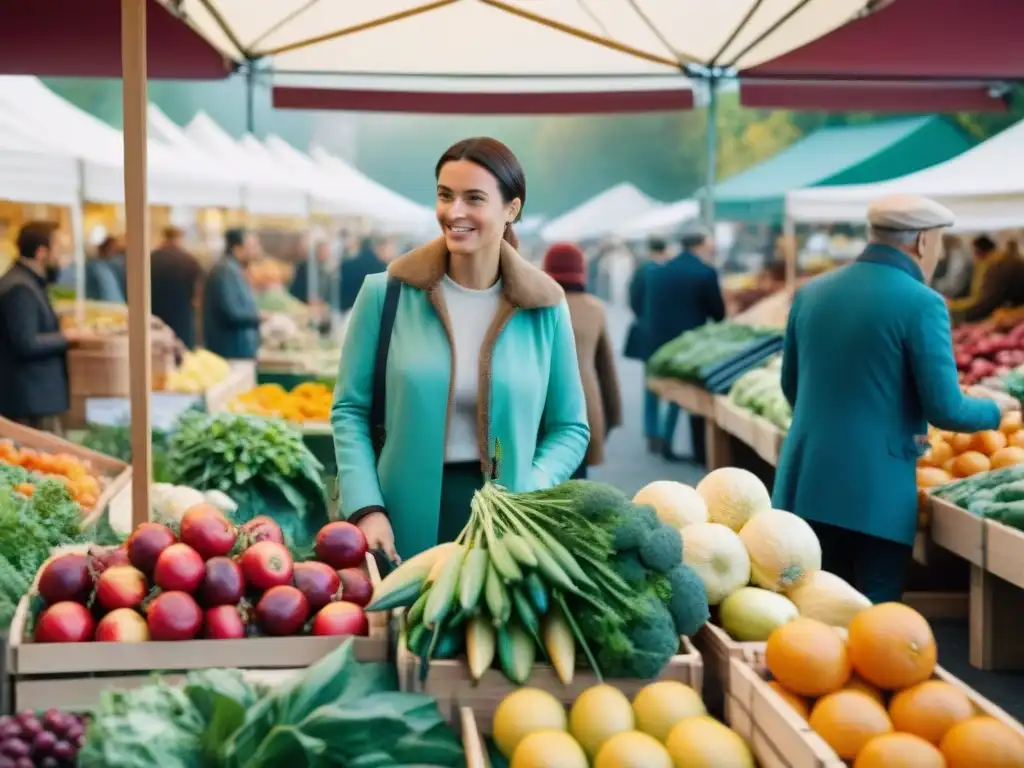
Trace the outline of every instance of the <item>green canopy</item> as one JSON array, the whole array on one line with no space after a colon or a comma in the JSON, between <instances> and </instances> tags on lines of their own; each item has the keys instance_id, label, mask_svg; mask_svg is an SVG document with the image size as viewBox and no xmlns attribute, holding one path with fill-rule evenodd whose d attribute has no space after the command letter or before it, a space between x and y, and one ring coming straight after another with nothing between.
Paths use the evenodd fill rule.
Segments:
<instances>
[{"instance_id":1,"label":"green canopy","mask_svg":"<svg viewBox=\"0 0 1024 768\"><path fill-rule=\"evenodd\" d=\"M766 160L726 179L715 186L715 217L721 221L778 222L784 217L786 192L796 189L815 186L872 183L898 177L947 160L970 148L973 143L965 133L943 118L934 116L892 120L862 125L825 127L803 138Z\"/></svg>"}]
</instances>

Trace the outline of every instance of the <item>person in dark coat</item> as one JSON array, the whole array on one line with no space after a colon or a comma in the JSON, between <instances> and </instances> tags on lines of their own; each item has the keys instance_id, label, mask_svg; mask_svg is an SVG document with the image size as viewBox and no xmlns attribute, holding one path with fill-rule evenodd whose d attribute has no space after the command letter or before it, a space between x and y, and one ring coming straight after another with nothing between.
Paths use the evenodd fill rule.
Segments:
<instances>
[{"instance_id":1,"label":"person in dark coat","mask_svg":"<svg viewBox=\"0 0 1024 768\"><path fill-rule=\"evenodd\" d=\"M315 257L318 295L317 300L326 304L330 302L330 245L326 242L318 242L315 248ZM292 296L300 301L309 304L309 262L309 258L303 257L296 265L292 282L289 291Z\"/></svg>"},{"instance_id":2,"label":"person in dark coat","mask_svg":"<svg viewBox=\"0 0 1024 768\"><path fill-rule=\"evenodd\" d=\"M184 232L179 227L169 226L163 230L163 240L151 254L151 297L152 314L161 319L174 333L189 350L196 347L196 296L199 283L203 274L203 269L198 260L183 247Z\"/></svg>"},{"instance_id":3,"label":"person in dark coat","mask_svg":"<svg viewBox=\"0 0 1024 768\"><path fill-rule=\"evenodd\" d=\"M645 290L648 273L664 264L668 257L668 250L666 242L659 238L651 238L648 244L649 257L635 268L629 287L629 304L635 318L628 331L624 351L624 357L646 363L653 351L650 347L649 334L643 325L645 300ZM649 451L653 453L662 453L664 446L663 433L660 418L661 405L658 396L644 386L643 418L644 432Z\"/></svg>"},{"instance_id":4,"label":"person in dark coat","mask_svg":"<svg viewBox=\"0 0 1024 768\"><path fill-rule=\"evenodd\" d=\"M89 334L75 331L61 332L59 322L47 296L47 286L56 281L60 273L59 236L57 224L35 220L24 225L19 232L17 243L19 258L0 279L0 372L0 415L36 429L60 432L60 416L69 410L67 352L71 341Z\"/></svg>"},{"instance_id":5,"label":"person in dark coat","mask_svg":"<svg viewBox=\"0 0 1024 768\"><path fill-rule=\"evenodd\" d=\"M341 284L340 293L340 309L344 312L351 309L360 290L367 276L384 272L387 266L378 256L373 247L373 242L371 238L364 238L355 257L343 262L339 271Z\"/></svg>"},{"instance_id":6,"label":"person in dark coat","mask_svg":"<svg viewBox=\"0 0 1024 768\"><path fill-rule=\"evenodd\" d=\"M660 347L683 333L711 321L718 322L725 318L725 306L717 272L710 264L714 254L714 242L710 232L697 226L685 233L681 238L682 251L660 268L653 269L646 274L644 284L643 326L646 330L648 342L647 355L651 355ZM680 411L678 406L670 404L667 410L662 434L664 458L675 461L680 459L671 449ZM705 419L699 416L689 415L693 450L692 457L695 462L705 465Z\"/></svg>"},{"instance_id":7,"label":"person in dark coat","mask_svg":"<svg viewBox=\"0 0 1024 768\"><path fill-rule=\"evenodd\" d=\"M111 236L104 239L97 249L96 255L86 261L86 298L90 300L122 304L126 302L124 290L122 286L122 276L114 266L112 259L119 253L123 253L117 238Z\"/></svg>"},{"instance_id":8,"label":"person in dark coat","mask_svg":"<svg viewBox=\"0 0 1024 768\"><path fill-rule=\"evenodd\" d=\"M261 318L252 289L245 274L245 265L259 253L259 245L254 235L239 227L226 232L226 253L213 268L206 283L203 300L203 327L205 348L227 359L250 360L257 358L260 343L260 328Z\"/></svg>"},{"instance_id":9,"label":"person in dark coat","mask_svg":"<svg viewBox=\"0 0 1024 768\"><path fill-rule=\"evenodd\" d=\"M821 544L823 568L847 580L874 603L900 601L917 528L916 462L926 447L928 425L966 434L999 427L1001 412L1020 406L1006 395L998 402L964 395L960 389L952 348L949 314L942 296L927 286L941 257L942 230L953 224L953 213L931 199L897 194L874 202L868 210L871 243L853 264L817 278L796 293L787 322L781 378L783 392L793 408L793 422L782 447L773 495L773 507L794 513L811 523Z\"/></svg>"}]
</instances>

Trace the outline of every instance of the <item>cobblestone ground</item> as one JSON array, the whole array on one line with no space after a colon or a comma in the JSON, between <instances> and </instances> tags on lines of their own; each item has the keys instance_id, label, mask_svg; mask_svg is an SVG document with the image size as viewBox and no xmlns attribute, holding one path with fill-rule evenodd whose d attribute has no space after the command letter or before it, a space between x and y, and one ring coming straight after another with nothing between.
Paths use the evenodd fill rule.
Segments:
<instances>
[{"instance_id":1,"label":"cobblestone ground","mask_svg":"<svg viewBox=\"0 0 1024 768\"><path fill-rule=\"evenodd\" d=\"M703 467L690 463L671 463L647 452L642 427L643 370L640 364L620 357L617 361L623 399L624 425L611 433L606 449L606 464L591 470L590 478L614 484L630 496L652 480L671 479L694 485L704 473ZM1024 673L994 673L975 670L968 664L968 630L966 621L946 620L932 623L940 647L940 662L952 673L1020 720L1024 720ZM609 328L615 350L621 350L631 318L629 311L616 307L607 307ZM689 454L688 424L686 418L680 418L675 448L677 453Z\"/></svg>"}]
</instances>

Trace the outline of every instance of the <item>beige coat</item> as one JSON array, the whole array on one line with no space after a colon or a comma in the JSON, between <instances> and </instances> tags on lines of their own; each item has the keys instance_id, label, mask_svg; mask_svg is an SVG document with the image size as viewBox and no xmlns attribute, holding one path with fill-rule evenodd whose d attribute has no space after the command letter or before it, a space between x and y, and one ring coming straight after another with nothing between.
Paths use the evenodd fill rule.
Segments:
<instances>
[{"instance_id":1,"label":"beige coat","mask_svg":"<svg viewBox=\"0 0 1024 768\"><path fill-rule=\"evenodd\" d=\"M596 466L604 461L604 441L608 431L622 423L622 409L620 391L612 346L607 331L604 305L597 298L584 292L570 291L565 292L573 327L590 431L590 441L585 460L586 466Z\"/></svg>"}]
</instances>

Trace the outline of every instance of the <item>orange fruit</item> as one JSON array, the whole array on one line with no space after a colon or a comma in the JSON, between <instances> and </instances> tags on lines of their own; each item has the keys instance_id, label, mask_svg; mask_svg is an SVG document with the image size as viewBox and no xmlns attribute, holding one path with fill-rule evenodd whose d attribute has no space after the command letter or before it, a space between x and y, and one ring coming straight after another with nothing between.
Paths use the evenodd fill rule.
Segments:
<instances>
[{"instance_id":1,"label":"orange fruit","mask_svg":"<svg viewBox=\"0 0 1024 768\"><path fill-rule=\"evenodd\" d=\"M950 728L974 715L974 708L967 694L959 687L941 680L928 680L896 693L890 702L889 713L896 729L919 736L937 746Z\"/></svg>"},{"instance_id":2,"label":"orange fruit","mask_svg":"<svg viewBox=\"0 0 1024 768\"><path fill-rule=\"evenodd\" d=\"M779 683L773 680L768 683L768 687L772 689L798 714L806 721L809 716L810 708L807 700L789 691Z\"/></svg>"},{"instance_id":3,"label":"orange fruit","mask_svg":"<svg viewBox=\"0 0 1024 768\"><path fill-rule=\"evenodd\" d=\"M974 434L972 444L973 449L987 456L990 456L1008 444L1007 436L1003 432L996 430L986 430Z\"/></svg>"},{"instance_id":4,"label":"orange fruit","mask_svg":"<svg viewBox=\"0 0 1024 768\"><path fill-rule=\"evenodd\" d=\"M1009 726L990 716L976 716L959 723L951 728L942 739L940 749L947 761L947 768L1019 768L1024 765L1024 736Z\"/></svg>"},{"instance_id":5,"label":"orange fruit","mask_svg":"<svg viewBox=\"0 0 1024 768\"><path fill-rule=\"evenodd\" d=\"M809 697L815 697L836 691L848 681L851 673L851 664L845 641L833 628L819 621L800 617L777 628L771 634L766 644L765 655L766 666L772 675L783 687L796 694Z\"/></svg>"},{"instance_id":6,"label":"orange fruit","mask_svg":"<svg viewBox=\"0 0 1024 768\"><path fill-rule=\"evenodd\" d=\"M1024 463L1024 447L1016 446L1007 446L993 453L990 458L991 462L991 466L993 470Z\"/></svg>"},{"instance_id":7,"label":"orange fruit","mask_svg":"<svg viewBox=\"0 0 1024 768\"><path fill-rule=\"evenodd\" d=\"M843 689L859 691L870 696L880 704L885 705L885 697L881 690L877 687L865 681L854 673L850 679L843 687Z\"/></svg>"},{"instance_id":8,"label":"orange fruit","mask_svg":"<svg viewBox=\"0 0 1024 768\"><path fill-rule=\"evenodd\" d=\"M940 467L947 461L955 456L954 450L950 444L942 440L934 440L926 455L931 465L936 467Z\"/></svg>"},{"instance_id":9,"label":"orange fruit","mask_svg":"<svg viewBox=\"0 0 1024 768\"><path fill-rule=\"evenodd\" d=\"M1009 437L1019 430L1024 429L1024 416L1021 411L1012 411L1003 415L999 428L999 430Z\"/></svg>"},{"instance_id":10,"label":"orange fruit","mask_svg":"<svg viewBox=\"0 0 1024 768\"><path fill-rule=\"evenodd\" d=\"M868 682L886 690L900 690L930 679L933 675L937 659L936 643L929 624L921 614L904 604L891 602L873 606L855 615L848 626L848 649L850 661L856 673Z\"/></svg>"},{"instance_id":11,"label":"orange fruit","mask_svg":"<svg viewBox=\"0 0 1024 768\"><path fill-rule=\"evenodd\" d=\"M978 451L970 450L958 455L953 461L952 467L954 476L963 478L991 470L991 463L987 455Z\"/></svg>"},{"instance_id":12,"label":"orange fruit","mask_svg":"<svg viewBox=\"0 0 1024 768\"><path fill-rule=\"evenodd\" d=\"M943 470L933 466L917 467L916 473L917 487L921 489L929 488L938 486L953 482L953 477Z\"/></svg>"},{"instance_id":13,"label":"orange fruit","mask_svg":"<svg viewBox=\"0 0 1024 768\"><path fill-rule=\"evenodd\" d=\"M908 733L889 733L872 738L859 753L852 768L946 768L946 760L938 748L921 738Z\"/></svg>"},{"instance_id":14,"label":"orange fruit","mask_svg":"<svg viewBox=\"0 0 1024 768\"><path fill-rule=\"evenodd\" d=\"M813 730L844 760L854 760L873 738L893 731L893 725L884 707L868 695L858 691L842 690L823 696L814 706L808 722Z\"/></svg>"},{"instance_id":15,"label":"orange fruit","mask_svg":"<svg viewBox=\"0 0 1024 768\"><path fill-rule=\"evenodd\" d=\"M960 454L970 450L971 450L973 443L973 434L956 433L948 440L955 454Z\"/></svg>"},{"instance_id":16,"label":"orange fruit","mask_svg":"<svg viewBox=\"0 0 1024 768\"><path fill-rule=\"evenodd\" d=\"M954 465L957 458L954 457L942 464L941 469L952 476L954 475Z\"/></svg>"},{"instance_id":17,"label":"orange fruit","mask_svg":"<svg viewBox=\"0 0 1024 768\"><path fill-rule=\"evenodd\" d=\"M1024 428L1022 428L1009 435L1009 446L1024 447Z\"/></svg>"}]
</instances>

